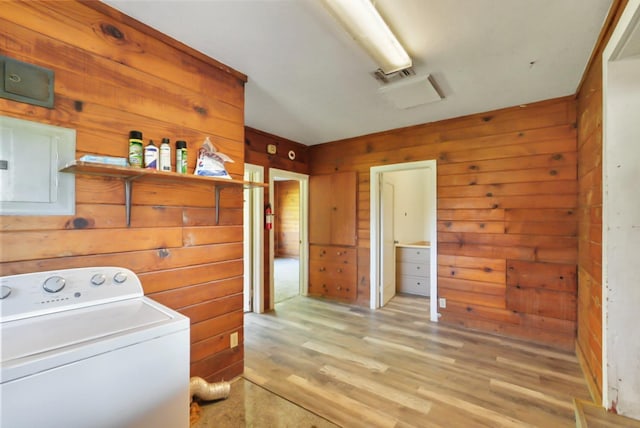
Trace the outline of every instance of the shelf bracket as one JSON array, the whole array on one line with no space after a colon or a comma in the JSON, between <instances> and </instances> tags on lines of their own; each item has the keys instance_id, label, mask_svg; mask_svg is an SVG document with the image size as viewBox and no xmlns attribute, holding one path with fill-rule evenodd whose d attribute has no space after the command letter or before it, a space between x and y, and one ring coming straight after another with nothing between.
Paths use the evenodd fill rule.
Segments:
<instances>
[{"instance_id":1,"label":"shelf bracket","mask_svg":"<svg viewBox=\"0 0 640 428\"><path fill-rule=\"evenodd\" d=\"M127 227L130 227L131 219L131 211L132 191L133 187L131 182L141 176L134 176L130 177L124 178L125 190L125 209L126 223Z\"/></svg>"},{"instance_id":2,"label":"shelf bracket","mask_svg":"<svg viewBox=\"0 0 640 428\"><path fill-rule=\"evenodd\" d=\"M220 195L222 190L223 189L230 186L228 185L224 185L216 184L215 186L214 184L215 194L215 224L219 226L220 199Z\"/></svg>"},{"instance_id":3,"label":"shelf bracket","mask_svg":"<svg viewBox=\"0 0 640 428\"><path fill-rule=\"evenodd\" d=\"M220 185L214 185L215 193L215 225L219 225L220 200L220 198L221 190L228 186Z\"/></svg>"},{"instance_id":4,"label":"shelf bracket","mask_svg":"<svg viewBox=\"0 0 640 428\"><path fill-rule=\"evenodd\" d=\"M221 186L216 185L214 186L215 194L215 224L218 225L219 223L219 212L220 198Z\"/></svg>"}]
</instances>

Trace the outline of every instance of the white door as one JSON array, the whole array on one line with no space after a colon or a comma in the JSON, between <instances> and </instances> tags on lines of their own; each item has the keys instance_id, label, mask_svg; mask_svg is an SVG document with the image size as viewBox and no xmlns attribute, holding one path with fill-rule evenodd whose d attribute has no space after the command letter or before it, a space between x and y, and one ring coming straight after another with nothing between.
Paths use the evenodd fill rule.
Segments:
<instances>
[{"instance_id":1,"label":"white door","mask_svg":"<svg viewBox=\"0 0 640 428\"><path fill-rule=\"evenodd\" d=\"M383 287L381 287L381 298L382 306L386 305L391 298L396 295L395 266L395 252L394 229L394 186L390 183L384 181L381 187L382 191L381 200L381 225L382 247L381 274Z\"/></svg>"},{"instance_id":2,"label":"white door","mask_svg":"<svg viewBox=\"0 0 640 428\"><path fill-rule=\"evenodd\" d=\"M253 234L251 218L252 208L252 203L251 192L248 188L243 190L243 230L244 238L243 242L244 248L244 274L243 278L244 284L243 290L244 300L243 308L245 313L252 311L252 307L253 289L252 285L253 273L253 240L252 238ZM244 181L253 181L253 172L250 170L244 170Z\"/></svg>"},{"instance_id":3,"label":"white door","mask_svg":"<svg viewBox=\"0 0 640 428\"><path fill-rule=\"evenodd\" d=\"M244 199L243 215L244 253L244 286L243 290L244 300L243 308L245 312L253 311L259 313L264 312L264 305L262 301L263 273L263 213L262 209L264 192L262 188L244 189L243 195ZM244 181L263 182L264 178L263 167L249 164L245 164Z\"/></svg>"}]
</instances>

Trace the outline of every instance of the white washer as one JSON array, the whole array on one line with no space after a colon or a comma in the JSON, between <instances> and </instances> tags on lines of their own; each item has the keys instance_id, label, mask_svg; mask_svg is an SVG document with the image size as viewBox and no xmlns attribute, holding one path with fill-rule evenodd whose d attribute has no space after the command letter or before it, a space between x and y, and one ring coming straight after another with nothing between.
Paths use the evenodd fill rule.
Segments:
<instances>
[{"instance_id":1,"label":"white washer","mask_svg":"<svg viewBox=\"0 0 640 428\"><path fill-rule=\"evenodd\" d=\"M189 378L190 334L188 318L144 296L139 278L131 270L114 267L96 267L53 271L1 277L0 312L1 325L0 426L9 428L32 427L146 427L189 427Z\"/></svg>"}]
</instances>

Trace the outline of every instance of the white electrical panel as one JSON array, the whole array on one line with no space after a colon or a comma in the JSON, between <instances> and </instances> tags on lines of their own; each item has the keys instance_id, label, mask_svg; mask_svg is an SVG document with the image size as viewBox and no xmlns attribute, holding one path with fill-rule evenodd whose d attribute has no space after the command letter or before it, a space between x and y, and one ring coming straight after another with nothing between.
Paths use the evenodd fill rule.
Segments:
<instances>
[{"instance_id":1,"label":"white electrical panel","mask_svg":"<svg viewBox=\"0 0 640 428\"><path fill-rule=\"evenodd\" d=\"M71 215L75 213L75 178L73 174L62 173L58 170L75 159L76 130L7 117L0 115L0 214L5 215Z\"/></svg>"}]
</instances>

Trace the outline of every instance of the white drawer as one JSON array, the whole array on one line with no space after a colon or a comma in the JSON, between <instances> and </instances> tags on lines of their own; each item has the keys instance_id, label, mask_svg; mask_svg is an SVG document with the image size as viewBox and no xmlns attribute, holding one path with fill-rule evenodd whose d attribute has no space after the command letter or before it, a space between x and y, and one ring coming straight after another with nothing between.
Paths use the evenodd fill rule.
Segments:
<instances>
[{"instance_id":1,"label":"white drawer","mask_svg":"<svg viewBox=\"0 0 640 428\"><path fill-rule=\"evenodd\" d=\"M398 291L404 293L426 296L430 296L430 283L429 278L410 276L404 276L398 277Z\"/></svg>"},{"instance_id":2,"label":"white drawer","mask_svg":"<svg viewBox=\"0 0 640 428\"><path fill-rule=\"evenodd\" d=\"M398 261L414 261L416 262L429 261L429 248L420 248L402 247L398 247L396 255Z\"/></svg>"},{"instance_id":3,"label":"white drawer","mask_svg":"<svg viewBox=\"0 0 640 428\"><path fill-rule=\"evenodd\" d=\"M429 266L427 262L416 263L400 262L396 264L396 272L398 276L403 276L407 275L421 277L429 277Z\"/></svg>"}]
</instances>

